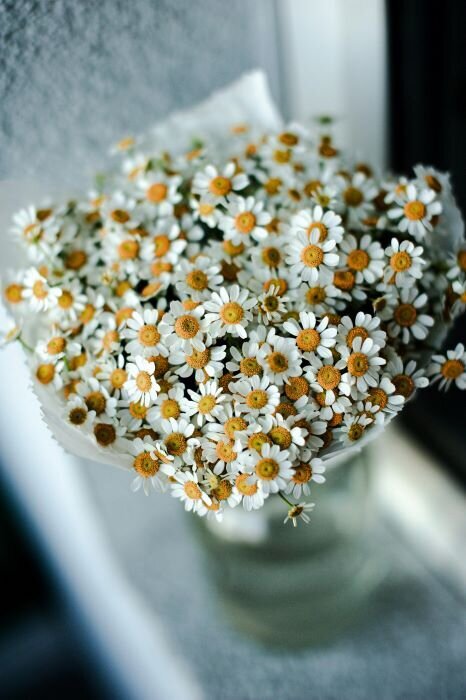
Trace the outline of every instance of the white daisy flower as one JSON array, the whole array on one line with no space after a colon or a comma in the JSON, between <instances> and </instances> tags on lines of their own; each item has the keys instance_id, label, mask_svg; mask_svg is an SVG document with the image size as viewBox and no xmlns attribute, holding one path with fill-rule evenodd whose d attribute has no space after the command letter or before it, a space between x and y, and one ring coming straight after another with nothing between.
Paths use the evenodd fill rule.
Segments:
<instances>
[{"instance_id":1,"label":"white daisy flower","mask_svg":"<svg viewBox=\"0 0 466 700\"><path fill-rule=\"evenodd\" d=\"M186 419L187 415L188 401L185 396L184 384L175 384L166 391L161 390L147 414L147 419L151 426L158 431L160 430L162 421L172 418L176 420L182 417Z\"/></svg>"},{"instance_id":2,"label":"white daisy flower","mask_svg":"<svg viewBox=\"0 0 466 700\"><path fill-rule=\"evenodd\" d=\"M291 266L290 274L300 276L303 281L308 282L312 285L316 285L320 281L332 278L331 268L336 267L339 261L339 256L333 251L337 242L329 237L320 243L320 231L314 228L309 235L305 232L301 231L297 233L295 239L288 244L286 263Z\"/></svg>"},{"instance_id":3,"label":"white daisy flower","mask_svg":"<svg viewBox=\"0 0 466 700\"><path fill-rule=\"evenodd\" d=\"M429 385L429 381L423 369L417 369L417 363L413 360L409 360L405 365L402 360L397 354L394 353L386 367L386 371L395 387L396 393L404 397L405 401L412 398L417 388L425 388Z\"/></svg>"},{"instance_id":4,"label":"white daisy flower","mask_svg":"<svg viewBox=\"0 0 466 700\"><path fill-rule=\"evenodd\" d=\"M126 362L123 355L120 354L115 357L112 355L107 355L103 361L98 366L98 373L95 375L98 380L107 390L110 393L117 398L120 398L124 386L128 378L128 373L126 367Z\"/></svg>"},{"instance_id":5,"label":"white daisy flower","mask_svg":"<svg viewBox=\"0 0 466 700\"><path fill-rule=\"evenodd\" d=\"M428 299L427 295L423 293L419 294L417 288L414 287L410 288L401 288L399 291L399 296L392 295L386 298L386 306L378 313L383 320L388 321L387 331L391 337L400 337L401 341L405 344L410 342L411 336L418 340L424 340L427 336L434 323L434 319L429 315L420 312L426 306Z\"/></svg>"},{"instance_id":6,"label":"white daisy flower","mask_svg":"<svg viewBox=\"0 0 466 700\"><path fill-rule=\"evenodd\" d=\"M197 425L200 427L206 422L211 422L215 420L221 420L224 416L224 409L222 404L231 397L224 393L215 381L209 381L199 386L199 394L189 389L188 393L191 398L187 403L186 410L188 416L196 416Z\"/></svg>"},{"instance_id":7,"label":"white daisy flower","mask_svg":"<svg viewBox=\"0 0 466 700\"><path fill-rule=\"evenodd\" d=\"M145 308L142 313L134 310L130 318L126 320L125 326L121 333L122 337L127 339L125 350L132 355L142 355L146 357L153 355L160 351L161 347L161 332L158 325L159 315L157 310L151 308Z\"/></svg>"},{"instance_id":8,"label":"white daisy flower","mask_svg":"<svg viewBox=\"0 0 466 700\"><path fill-rule=\"evenodd\" d=\"M171 266L177 262L181 253L185 250L187 243L180 235L181 231L179 225L171 219L168 220L164 219L157 224L149 237L143 240L141 251L141 258L149 263L147 269L144 274L145 277L161 277L161 273L165 271L163 265L171 272Z\"/></svg>"},{"instance_id":9,"label":"white daisy flower","mask_svg":"<svg viewBox=\"0 0 466 700\"><path fill-rule=\"evenodd\" d=\"M130 443L129 449L130 453L133 457L132 462L132 466L137 474L131 485L131 489L135 492L142 488L147 496L148 495L150 486L159 491L164 491L168 484L168 476L173 476L175 471L171 463L174 459L165 452L163 445L159 442L154 442L147 438L143 439L137 438Z\"/></svg>"},{"instance_id":10,"label":"white daisy flower","mask_svg":"<svg viewBox=\"0 0 466 700\"><path fill-rule=\"evenodd\" d=\"M382 277L384 266L384 250L378 241L374 241L370 234L364 234L359 241L352 235L346 235L340 245L340 264L344 267L349 269L354 275L357 284L374 284L374 282Z\"/></svg>"},{"instance_id":11,"label":"white daisy flower","mask_svg":"<svg viewBox=\"0 0 466 700\"><path fill-rule=\"evenodd\" d=\"M291 458L295 458L299 450L305 445L306 439L306 431L296 424L301 416L291 416L285 419L281 414L277 413L272 416L268 415L263 418L259 418L258 422L262 432L270 439L273 444L278 445L281 449L288 450Z\"/></svg>"},{"instance_id":12,"label":"white daisy flower","mask_svg":"<svg viewBox=\"0 0 466 700\"><path fill-rule=\"evenodd\" d=\"M193 349L201 352L206 349L204 337L209 321L203 318L204 312L204 307L199 305L188 311L182 303L178 301L173 301L170 305L170 311L164 314L159 325L159 330L163 337L164 342L168 348L175 346L174 349L184 351L185 353L192 352Z\"/></svg>"},{"instance_id":13,"label":"white daisy flower","mask_svg":"<svg viewBox=\"0 0 466 700\"><path fill-rule=\"evenodd\" d=\"M219 222L219 228L224 231L225 240L230 240L234 245L238 245L242 243L245 237L250 237L258 241L268 236L265 226L270 223L272 216L267 212L263 211L264 205L263 201L257 201L252 197L243 198L243 197L236 196L230 198L226 206L226 214L222 216Z\"/></svg>"},{"instance_id":14,"label":"white daisy flower","mask_svg":"<svg viewBox=\"0 0 466 700\"><path fill-rule=\"evenodd\" d=\"M233 345L230 349L230 354L233 360L226 363L227 370L234 375L240 374L243 379L257 375L261 375L263 371L261 366L257 359L257 355L259 351L259 345L257 341L252 340L242 344L241 351Z\"/></svg>"},{"instance_id":15,"label":"white daisy flower","mask_svg":"<svg viewBox=\"0 0 466 700\"><path fill-rule=\"evenodd\" d=\"M315 503L310 503L302 502L291 506L284 520L284 525L289 521L291 521L294 527L297 527L298 519L302 519L305 524L310 524L310 519L307 513L314 511Z\"/></svg>"},{"instance_id":16,"label":"white daisy flower","mask_svg":"<svg viewBox=\"0 0 466 700\"><path fill-rule=\"evenodd\" d=\"M362 172L357 172L349 179L343 177L339 178L338 182L341 189L341 195L348 219L348 224L356 226L373 213L374 209L373 201L377 195L378 190L373 180Z\"/></svg>"},{"instance_id":17,"label":"white daisy flower","mask_svg":"<svg viewBox=\"0 0 466 700\"><path fill-rule=\"evenodd\" d=\"M161 217L167 217L172 215L174 207L182 198L178 190L183 178L179 176L170 176L160 171L149 171L137 178L136 183L137 189L142 190L145 198L146 205L150 211L156 213Z\"/></svg>"},{"instance_id":18,"label":"white daisy flower","mask_svg":"<svg viewBox=\"0 0 466 700\"><path fill-rule=\"evenodd\" d=\"M287 309L285 302L289 302L289 298L285 296L281 296L279 287L272 284L268 290L262 294L258 296L258 303L257 310L261 321L266 325L279 322Z\"/></svg>"},{"instance_id":19,"label":"white daisy flower","mask_svg":"<svg viewBox=\"0 0 466 700\"><path fill-rule=\"evenodd\" d=\"M395 206L388 211L388 218L394 220L398 220L398 228L402 233L406 232L413 236L418 241L425 237L426 231L431 231L433 227L432 219L437 216L442 212L442 203L436 199L437 195L435 191L427 188L419 190L412 182L407 187L400 190L396 194L394 202Z\"/></svg>"},{"instance_id":20,"label":"white daisy flower","mask_svg":"<svg viewBox=\"0 0 466 700\"><path fill-rule=\"evenodd\" d=\"M193 437L194 429L194 425L188 422L184 417L177 420L171 418L161 422L160 430L165 447L165 451L174 458L174 466L179 467L186 463L192 462L192 453L195 448L199 446L199 440Z\"/></svg>"},{"instance_id":21,"label":"white daisy flower","mask_svg":"<svg viewBox=\"0 0 466 700\"><path fill-rule=\"evenodd\" d=\"M291 218L290 234L294 235L302 231L310 235L312 231L317 229L319 232L319 241L321 242L329 238L335 240L338 244L342 239L344 230L341 224L342 220L340 216L331 210L324 211L322 207L318 205L311 209L305 209L300 211Z\"/></svg>"},{"instance_id":22,"label":"white daisy flower","mask_svg":"<svg viewBox=\"0 0 466 700\"><path fill-rule=\"evenodd\" d=\"M32 311L35 312L44 312L57 305L58 300L62 293L60 286L50 286L46 278L41 275L35 268L30 268L24 275L22 295L23 299L27 300Z\"/></svg>"},{"instance_id":23,"label":"white daisy flower","mask_svg":"<svg viewBox=\"0 0 466 700\"><path fill-rule=\"evenodd\" d=\"M173 282L176 286L177 290L181 297L187 297L197 302L210 298L210 291L218 288L223 283L223 277L220 273L220 266L213 264L211 259L204 255L198 255L194 261L180 260L173 278Z\"/></svg>"},{"instance_id":24,"label":"white daisy flower","mask_svg":"<svg viewBox=\"0 0 466 700\"><path fill-rule=\"evenodd\" d=\"M257 357L258 362L262 367L266 376L276 385L281 386L291 378L299 376L302 372L301 361L300 354L293 340L276 336L268 342L263 344L260 348Z\"/></svg>"},{"instance_id":25,"label":"white daisy flower","mask_svg":"<svg viewBox=\"0 0 466 700\"><path fill-rule=\"evenodd\" d=\"M173 497L178 498L184 503L186 511L198 512L202 503L209 506L212 502L210 497L202 490L199 484L197 474L189 472L178 472L175 476L175 482L171 484L171 493Z\"/></svg>"},{"instance_id":26,"label":"white daisy flower","mask_svg":"<svg viewBox=\"0 0 466 700\"><path fill-rule=\"evenodd\" d=\"M88 432L90 431L95 420L96 415L95 411L89 409L83 397L73 393L68 400L65 407L62 412L62 415L67 422L73 426Z\"/></svg>"},{"instance_id":27,"label":"white daisy flower","mask_svg":"<svg viewBox=\"0 0 466 700\"><path fill-rule=\"evenodd\" d=\"M264 493L278 493L279 490L285 489L288 481L293 475L288 451L280 449L278 445L270 445L266 443L262 448L261 453L247 451L241 454L240 458L244 472L254 474L256 479L261 482Z\"/></svg>"},{"instance_id":28,"label":"white daisy flower","mask_svg":"<svg viewBox=\"0 0 466 700\"><path fill-rule=\"evenodd\" d=\"M360 337L356 337L353 341L351 349L343 345L340 350L341 359L335 364L340 370L346 367L347 373L344 377L351 386L355 384L360 392L366 392L369 387L373 387L377 385L379 378L381 365L386 364L386 360L379 354L380 349L369 337L364 340Z\"/></svg>"},{"instance_id":29,"label":"white daisy flower","mask_svg":"<svg viewBox=\"0 0 466 700\"><path fill-rule=\"evenodd\" d=\"M379 348L383 348L386 343L386 332L380 329L380 318L359 311L354 320L349 316L342 317L338 326L337 347L338 351L342 347L352 348L354 340L359 337L363 340L370 338Z\"/></svg>"},{"instance_id":30,"label":"white daisy flower","mask_svg":"<svg viewBox=\"0 0 466 700\"><path fill-rule=\"evenodd\" d=\"M384 281L388 284L394 284L398 286L412 286L416 280L422 279L422 267L426 261L421 257L424 249L420 246L415 246L411 241L405 240L400 242L397 238L392 238L391 245L384 250L389 259L389 265L386 269L384 275Z\"/></svg>"},{"instance_id":31,"label":"white daisy flower","mask_svg":"<svg viewBox=\"0 0 466 700\"><path fill-rule=\"evenodd\" d=\"M226 355L226 345L216 346L212 338L207 337L205 341L205 346L204 350L200 351L190 347L187 352L176 349L172 350L170 354L170 363L179 366L175 371L177 375L184 379L194 375L196 382L201 382L208 378L218 378L223 374L224 366L222 361Z\"/></svg>"},{"instance_id":32,"label":"white daisy flower","mask_svg":"<svg viewBox=\"0 0 466 700\"><path fill-rule=\"evenodd\" d=\"M325 465L321 459L312 457L308 460L304 461L293 467L293 474L290 481L285 489L285 493L291 495L295 498L299 498L303 496L309 496L311 492L310 486L311 480L320 485L326 481L324 476L325 470Z\"/></svg>"},{"instance_id":33,"label":"white daisy flower","mask_svg":"<svg viewBox=\"0 0 466 700\"><path fill-rule=\"evenodd\" d=\"M134 402L138 402L147 407L153 403L157 397L160 387L154 376L155 364L140 356L135 356L133 362L129 362L126 366L126 370L128 374L128 378L124 386L130 400Z\"/></svg>"},{"instance_id":34,"label":"white daisy flower","mask_svg":"<svg viewBox=\"0 0 466 700\"><path fill-rule=\"evenodd\" d=\"M88 377L77 386L77 392L84 400L89 411L94 411L98 418L105 417L113 418L116 414L117 408L117 399L111 396L105 387L94 377Z\"/></svg>"},{"instance_id":35,"label":"white daisy flower","mask_svg":"<svg viewBox=\"0 0 466 700\"><path fill-rule=\"evenodd\" d=\"M256 510L263 506L267 496L264 492L261 481L257 480L253 475L246 473L241 473L236 475L233 487L233 494L240 498L244 509L247 511Z\"/></svg>"},{"instance_id":36,"label":"white daisy flower","mask_svg":"<svg viewBox=\"0 0 466 700\"><path fill-rule=\"evenodd\" d=\"M344 446L355 446L364 436L366 428L372 424L374 419L370 418L366 415L353 415L347 412L344 416L342 425L336 431L338 438Z\"/></svg>"},{"instance_id":37,"label":"white daisy flower","mask_svg":"<svg viewBox=\"0 0 466 700\"><path fill-rule=\"evenodd\" d=\"M459 342L454 350L447 350L446 355L433 355L431 364L428 369L428 373L432 378L431 383L439 382L440 389L448 389L453 382L458 389L466 389L466 353L464 345Z\"/></svg>"},{"instance_id":38,"label":"white daisy flower","mask_svg":"<svg viewBox=\"0 0 466 700\"><path fill-rule=\"evenodd\" d=\"M333 357L321 359L315 354L312 359L312 364L306 370L304 376L310 383L312 389L319 394L325 391L324 398L326 406L330 406L336 402L338 393L348 396L350 393L350 385L342 375L339 367L335 365Z\"/></svg>"},{"instance_id":39,"label":"white daisy flower","mask_svg":"<svg viewBox=\"0 0 466 700\"><path fill-rule=\"evenodd\" d=\"M243 338L247 338L247 333L246 329L249 323L252 319L252 314L251 309L256 306L257 300L249 295L247 290L241 288L237 285L232 285L228 290L224 287L220 288L219 292L213 292L210 299L203 304L207 312L205 319L209 334L212 337L224 336L226 333Z\"/></svg>"},{"instance_id":40,"label":"white daisy flower","mask_svg":"<svg viewBox=\"0 0 466 700\"><path fill-rule=\"evenodd\" d=\"M265 415L273 411L279 403L280 397L279 391L276 385L271 383L270 378L266 376L261 377L253 376L230 383L230 389L242 412L254 416Z\"/></svg>"},{"instance_id":41,"label":"white daisy flower","mask_svg":"<svg viewBox=\"0 0 466 700\"><path fill-rule=\"evenodd\" d=\"M212 165L207 165L204 170L195 174L192 185L192 191L197 194L210 196L214 202L224 202L226 197L234 191L239 191L245 188L248 184L249 180L246 174L242 173L235 174L236 167L234 163L230 162L220 171Z\"/></svg>"},{"instance_id":42,"label":"white daisy flower","mask_svg":"<svg viewBox=\"0 0 466 700\"><path fill-rule=\"evenodd\" d=\"M333 326L329 326L329 320L327 316L318 322L313 312L300 311L299 316L299 322L293 319L284 322L283 326L286 331L296 338L295 342L301 352L306 353L316 353L321 357L331 357L332 355L330 348L334 347L336 342L337 329ZM304 357L307 357L305 353Z\"/></svg>"},{"instance_id":43,"label":"white daisy flower","mask_svg":"<svg viewBox=\"0 0 466 700\"><path fill-rule=\"evenodd\" d=\"M332 282L320 281L316 284L302 284L295 290L290 290L289 296L293 302L302 304L306 307L308 311L312 311L318 318L329 313L333 313L345 305L341 300L343 294Z\"/></svg>"},{"instance_id":44,"label":"white daisy flower","mask_svg":"<svg viewBox=\"0 0 466 700\"><path fill-rule=\"evenodd\" d=\"M213 228L217 226L221 215L221 211L217 206L217 201L211 194L206 194L198 198L191 198L190 205L195 220L199 220L206 224L209 228Z\"/></svg>"}]
</instances>

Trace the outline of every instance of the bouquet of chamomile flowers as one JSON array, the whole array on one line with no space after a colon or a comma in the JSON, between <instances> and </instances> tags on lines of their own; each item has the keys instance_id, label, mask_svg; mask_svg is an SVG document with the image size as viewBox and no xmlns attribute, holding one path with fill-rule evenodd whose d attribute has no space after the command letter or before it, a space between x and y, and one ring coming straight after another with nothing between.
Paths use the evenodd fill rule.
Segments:
<instances>
[{"instance_id":1,"label":"bouquet of chamomile flowers","mask_svg":"<svg viewBox=\"0 0 466 700\"><path fill-rule=\"evenodd\" d=\"M418 165L409 178L376 173L368 164L355 162L335 145L327 125L311 130L293 123L277 133L238 123L220 138L199 138L177 152L147 149L131 137L117 144L119 163L88 195L62 203L27 208L14 215L12 231L29 256L28 266L3 281L3 296L16 322L6 340L17 339L26 349L35 388L49 427L67 450L81 456L127 468L133 476L132 489L167 491L198 515L220 519L226 508L258 509L277 494L285 501L289 519L308 519L310 488L324 488L326 463L351 452L378 434L418 389L438 380L441 389L452 384L466 388L466 353L462 344L442 355L438 351L448 328L466 304L466 247L462 222L446 175Z\"/></svg>"}]
</instances>

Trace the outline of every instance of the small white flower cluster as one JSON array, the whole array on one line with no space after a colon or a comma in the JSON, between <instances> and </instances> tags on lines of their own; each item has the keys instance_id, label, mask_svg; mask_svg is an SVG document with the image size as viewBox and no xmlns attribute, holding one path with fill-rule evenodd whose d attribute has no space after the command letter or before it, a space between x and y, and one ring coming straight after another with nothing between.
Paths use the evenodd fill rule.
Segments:
<instances>
[{"instance_id":1,"label":"small white flower cluster","mask_svg":"<svg viewBox=\"0 0 466 700\"><path fill-rule=\"evenodd\" d=\"M79 201L20 211L14 218L13 233L25 246L32 265L9 279L2 290L19 327L8 334L29 347L32 370L40 398L59 412L70 442L77 438L94 450L94 458L126 466L134 472L133 489L165 488L197 514L220 518L226 507L260 508L271 494L280 494L290 507L289 518L306 517L312 505L289 500L310 496L310 483L324 483L325 462L375 436L419 387L427 386L429 373L445 387L453 381L462 389L466 384L466 355L462 344L444 356L435 355L450 323L464 308L466 300L466 247L463 228L447 176L430 168L416 167L413 178L377 176L370 168L339 153L328 134L315 139L303 126L291 125L281 134L259 134L241 124L220 144L199 143L182 155L144 153L132 139L125 140L121 166L95 191Z\"/></svg>"}]
</instances>

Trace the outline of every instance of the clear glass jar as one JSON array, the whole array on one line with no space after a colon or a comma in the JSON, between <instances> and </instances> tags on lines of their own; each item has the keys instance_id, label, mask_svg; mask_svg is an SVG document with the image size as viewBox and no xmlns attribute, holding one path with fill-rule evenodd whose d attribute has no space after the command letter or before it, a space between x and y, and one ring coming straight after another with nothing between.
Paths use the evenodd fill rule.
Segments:
<instances>
[{"instance_id":1,"label":"clear glass jar","mask_svg":"<svg viewBox=\"0 0 466 700\"><path fill-rule=\"evenodd\" d=\"M296 528L283 523L287 506L277 497L269 498L263 509L249 513L239 508L230 510L222 523L197 517L193 525L202 543L206 561L206 569L216 588L221 606L234 626L247 635L268 644L289 647L317 644L331 640L359 614L370 593L383 574L373 535L373 516L371 504L368 453L363 451L350 459L326 470L326 484L314 486L310 500L317 504L308 525L300 522Z\"/></svg>"}]
</instances>

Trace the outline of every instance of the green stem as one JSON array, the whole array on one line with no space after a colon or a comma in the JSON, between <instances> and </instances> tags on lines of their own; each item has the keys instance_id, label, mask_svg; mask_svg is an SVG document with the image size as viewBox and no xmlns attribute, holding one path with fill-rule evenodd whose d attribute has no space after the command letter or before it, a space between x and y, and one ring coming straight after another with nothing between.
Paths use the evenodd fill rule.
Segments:
<instances>
[{"instance_id":1,"label":"green stem","mask_svg":"<svg viewBox=\"0 0 466 700\"><path fill-rule=\"evenodd\" d=\"M34 351L34 349L32 347L27 344L21 336L20 337L19 335L17 339L20 343L28 352L33 353Z\"/></svg>"},{"instance_id":2,"label":"green stem","mask_svg":"<svg viewBox=\"0 0 466 700\"><path fill-rule=\"evenodd\" d=\"M296 504L293 503L288 499L286 497L280 490L278 493L278 494L283 501L291 508L295 507Z\"/></svg>"}]
</instances>

